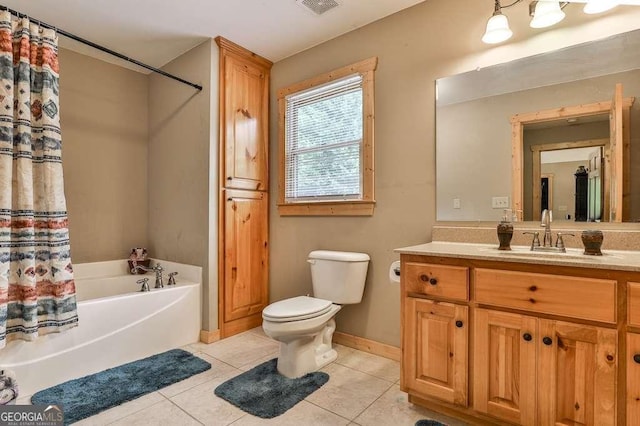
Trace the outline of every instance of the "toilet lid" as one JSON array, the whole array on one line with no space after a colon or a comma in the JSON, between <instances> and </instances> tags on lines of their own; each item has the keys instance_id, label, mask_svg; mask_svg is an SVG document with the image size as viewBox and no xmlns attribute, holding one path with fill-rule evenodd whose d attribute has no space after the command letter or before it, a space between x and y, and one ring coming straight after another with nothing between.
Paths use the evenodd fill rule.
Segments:
<instances>
[{"instance_id":1,"label":"toilet lid","mask_svg":"<svg viewBox=\"0 0 640 426\"><path fill-rule=\"evenodd\" d=\"M323 314L331 310L332 302L327 300L315 298L307 296L298 296L273 303L265 308L262 315L264 319L276 322L282 322L312 318Z\"/></svg>"}]
</instances>

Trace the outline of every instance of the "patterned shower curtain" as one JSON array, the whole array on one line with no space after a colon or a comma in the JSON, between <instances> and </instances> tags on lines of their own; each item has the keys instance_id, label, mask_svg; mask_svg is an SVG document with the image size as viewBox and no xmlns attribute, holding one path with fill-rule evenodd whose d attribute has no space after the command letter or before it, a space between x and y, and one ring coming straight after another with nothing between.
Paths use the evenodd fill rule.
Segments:
<instances>
[{"instance_id":1,"label":"patterned shower curtain","mask_svg":"<svg viewBox=\"0 0 640 426\"><path fill-rule=\"evenodd\" d=\"M53 30L41 29L26 18L12 20L10 13L3 10L0 14L0 349L9 341L17 339L32 341L40 335L63 331L76 326L78 321L68 230L68 224L63 186L59 105L59 82L57 48L57 36Z\"/></svg>"}]
</instances>

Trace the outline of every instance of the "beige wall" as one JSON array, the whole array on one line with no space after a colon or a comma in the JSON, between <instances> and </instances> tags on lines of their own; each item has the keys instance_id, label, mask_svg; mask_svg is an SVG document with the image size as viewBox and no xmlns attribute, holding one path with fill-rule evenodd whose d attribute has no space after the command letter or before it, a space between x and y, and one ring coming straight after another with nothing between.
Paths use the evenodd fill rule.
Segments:
<instances>
[{"instance_id":1,"label":"beige wall","mask_svg":"<svg viewBox=\"0 0 640 426\"><path fill-rule=\"evenodd\" d=\"M162 68L166 71L203 86L202 92L158 75L150 75L149 81L149 248L154 257L203 267L203 328L209 330L217 329L217 206L216 202L217 186L217 171L218 85L218 52L216 44L212 40L208 40Z\"/></svg>"},{"instance_id":2,"label":"beige wall","mask_svg":"<svg viewBox=\"0 0 640 426\"><path fill-rule=\"evenodd\" d=\"M393 248L422 243L431 239L431 228L435 221L435 138L434 83L436 78L469 69L468 65L486 61L489 56L481 57L480 53L490 50L479 41L492 7L476 0L460 1L430 0L276 63L272 70L271 95L271 208L270 237L271 241L270 294L271 301L311 292L310 275L305 256L313 249L327 249L361 251L369 254L371 258L363 302L357 305L345 306L337 316L337 330L389 344L400 345L400 312L399 287L388 282L388 266L397 257ZM374 216L359 218L321 217L280 217L275 206L278 193L276 173L278 164L276 91L280 88L371 56L378 56L379 63L375 79L375 156L376 206ZM518 56L525 50L517 48L518 34L514 42L492 57Z\"/></svg>"},{"instance_id":3,"label":"beige wall","mask_svg":"<svg viewBox=\"0 0 640 426\"><path fill-rule=\"evenodd\" d=\"M148 128L147 99L148 95L147 76L130 70L60 48L60 95L61 123L63 135L63 164L71 243L72 257L75 263L120 259L127 257L131 247L147 245L147 150Z\"/></svg>"}]
</instances>

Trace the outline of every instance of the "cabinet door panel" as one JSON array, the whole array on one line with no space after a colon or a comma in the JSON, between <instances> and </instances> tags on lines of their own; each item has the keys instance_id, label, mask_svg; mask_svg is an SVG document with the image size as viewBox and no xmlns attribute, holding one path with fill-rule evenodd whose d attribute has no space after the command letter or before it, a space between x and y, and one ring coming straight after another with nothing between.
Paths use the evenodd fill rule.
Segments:
<instances>
[{"instance_id":1,"label":"cabinet door panel","mask_svg":"<svg viewBox=\"0 0 640 426\"><path fill-rule=\"evenodd\" d=\"M631 333L627 333L627 357L626 361L627 369L627 425L631 426L640 424L640 363L633 359L637 356L640 357L640 334Z\"/></svg>"},{"instance_id":2,"label":"cabinet door panel","mask_svg":"<svg viewBox=\"0 0 640 426\"><path fill-rule=\"evenodd\" d=\"M416 298L405 298L405 349L403 353L403 386L409 390L467 407L467 378L468 354L467 350L468 334L468 307Z\"/></svg>"},{"instance_id":3,"label":"cabinet door panel","mask_svg":"<svg viewBox=\"0 0 640 426\"><path fill-rule=\"evenodd\" d=\"M538 400L541 425L615 425L616 342L617 332L613 330L590 326L540 319L539 360Z\"/></svg>"},{"instance_id":4,"label":"cabinet door panel","mask_svg":"<svg viewBox=\"0 0 640 426\"><path fill-rule=\"evenodd\" d=\"M530 425L536 424L535 398L536 358L536 347L535 343L537 319L530 317L476 308L474 326L474 408L479 411L517 424Z\"/></svg>"},{"instance_id":5,"label":"cabinet door panel","mask_svg":"<svg viewBox=\"0 0 640 426\"><path fill-rule=\"evenodd\" d=\"M245 189L266 191L268 187L268 136L267 132L268 72L260 67L248 61L242 60L232 55L227 55L225 59L225 96L224 171L225 187L230 188Z\"/></svg>"},{"instance_id":6,"label":"cabinet door panel","mask_svg":"<svg viewBox=\"0 0 640 426\"><path fill-rule=\"evenodd\" d=\"M224 318L225 322L245 317L260 312L268 304L268 279L267 258L268 254L267 239L267 226L268 204L266 193L249 191L225 190L225 227L224 302Z\"/></svg>"}]
</instances>

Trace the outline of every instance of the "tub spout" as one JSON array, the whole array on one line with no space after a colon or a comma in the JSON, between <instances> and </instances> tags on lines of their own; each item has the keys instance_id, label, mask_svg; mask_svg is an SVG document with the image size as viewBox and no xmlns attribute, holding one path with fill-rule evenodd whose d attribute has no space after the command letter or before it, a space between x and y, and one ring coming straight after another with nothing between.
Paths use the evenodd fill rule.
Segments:
<instances>
[{"instance_id":1,"label":"tub spout","mask_svg":"<svg viewBox=\"0 0 640 426\"><path fill-rule=\"evenodd\" d=\"M134 274L139 270L150 272L155 272L156 276L155 284L155 288L164 288L163 282L163 278L162 274L164 269L160 264L156 264L153 268L148 268L142 265L137 265L131 269L131 273Z\"/></svg>"}]
</instances>

